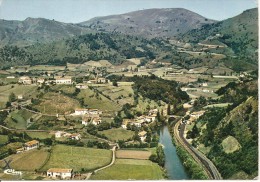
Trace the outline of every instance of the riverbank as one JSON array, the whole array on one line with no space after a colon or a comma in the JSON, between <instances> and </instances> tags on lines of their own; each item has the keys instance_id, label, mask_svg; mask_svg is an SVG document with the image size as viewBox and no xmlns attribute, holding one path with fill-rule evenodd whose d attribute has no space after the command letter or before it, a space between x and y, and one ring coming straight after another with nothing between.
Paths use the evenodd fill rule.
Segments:
<instances>
[{"instance_id":1,"label":"riverbank","mask_svg":"<svg viewBox=\"0 0 260 182\"><path fill-rule=\"evenodd\" d=\"M208 175L207 174L204 170L199 164L187 150L181 142L180 138L177 137L177 132L179 132L179 128L176 124L179 122L175 123L172 123L172 124L168 126L172 129L171 132L171 136L173 140L173 142L176 147L177 154L180 158L182 163L191 179L209 179Z\"/></svg>"},{"instance_id":2,"label":"riverbank","mask_svg":"<svg viewBox=\"0 0 260 182\"><path fill-rule=\"evenodd\" d=\"M189 177L177 153L176 147L173 145L172 138L168 129L168 126L163 126L160 131L160 140L159 142L164 146L163 148L165 156L165 163L164 168L166 169L167 173L168 179L173 180L182 180L189 179Z\"/></svg>"}]
</instances>

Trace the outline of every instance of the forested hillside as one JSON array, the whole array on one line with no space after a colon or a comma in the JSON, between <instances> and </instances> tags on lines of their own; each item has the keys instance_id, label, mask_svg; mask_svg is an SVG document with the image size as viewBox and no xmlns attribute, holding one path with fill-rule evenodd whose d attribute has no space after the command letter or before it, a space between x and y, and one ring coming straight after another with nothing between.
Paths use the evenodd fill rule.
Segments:
<instances>
[{"instance_id":1,"label":"forested hillside","mask_svg":"<svg viewBox=\"0 0 260 182\"><path fill-rule=\"evenodd\" d=\"M193 137L194 138L193 145L197 146L201 144L210 149L207 154L208 158L214 162L224 179L251 179L257 176L258 166L258 106L257 81L251 81L244 83L230 83L225 87L220 89L217 93L222 94L220 100L223 102L230 102L234 104L226 108L214 108L210 109L197 121L196 125L201 125Z\"/></svg>"},{"instance_id":2,"label":"forested hillside","mask_svg":"<svg viewBox=\"0 0 260 182\"><path fill-rule=\"evenodd\" d=\"M104 59L109 60L112 64L117 64L121 63L126 59L138 57L145 57L149 59L154 59L157 54L162 53L168 51L175 51L172 48L164 44L164 41L157 39L148 40L143 38L126 35L124 35L117 33L103 33L91 34L93 33L84 35L56 42L45 44L36 44L28 47L22 48L15 46L5 46L2 48L0 48L0 57L1 69L9 66L31 64L31 65L40 64L65 65L68 61L68 63L82 63L91 60L99 60Z\"/></svg>"}]
</instances>

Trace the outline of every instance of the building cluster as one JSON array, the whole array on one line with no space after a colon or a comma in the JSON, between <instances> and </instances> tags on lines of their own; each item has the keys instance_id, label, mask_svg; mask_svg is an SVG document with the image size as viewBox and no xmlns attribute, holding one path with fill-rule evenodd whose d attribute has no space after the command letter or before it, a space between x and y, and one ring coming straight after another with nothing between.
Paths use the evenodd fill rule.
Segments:
<instances>
[{"instance_id":1,"label":"building cluster","mask_svg":"<svg viewBox=\"0 0 260 182\"><path fill-rule=\"evenodd\" d=\"M37 148L39 148L40 144L39 141L35 140L34 140L24 143L23 147L17 149L16 152L19 153L30 150Z\"/></svg>"},{"instance_id":2,"label":"building cluster","mask_svg":"<svg viewBox=\"0 0 260 182\"><path fill-rule=\"evenodd\" d=\"M72 77L68 76L61 77L61 76L54 77L54 80L47 80L44 78L32 78L28 76L23 76L19 78L18 83L25 84L23 85L39 84L43 84L43 83L47 84L47 85L51 83L62 84L72 84Z\"/></svg>"},{"instance_id":3,"label":"building cluster","mask_svg":"<svg viewBox=\"0 0 260 182\"><path fill-rule=\"evenodd\" d=\"M71 115L78 116L82 116L82 124L86 126L87 125L91 123L91 124L98 125L102 122L101 115L102 115L102 111L101 111L97 109L75 109L75 112Z\"/></svg>"},{"instance_id":4,"label":"building cluster","mask_svg":"<svg viewBox=\"0 0 260 182\"><path fill-rule=\"evenodd\" d=\"M51 178L66 179L71 179L73 174L73 169L59 168L50 168L47 172L47 176Z\"/></svg>"},{"instance_id":5,"label":"building cluster","mask_svg":"<svg viewBox=\"0 0 260 182\"><path fill-rule=\"evenodd\" d=\"M81 135L77 133L73 133L73 134L62 131L59 131L55 132L55 138L62 138L63 137L68 138L72 140L80 140L81 139Z\"/></svg>"},{"instance_id":6,"label":"building cluster","mask_svg":"<svg viewBox=\"0 0 260 182\"><path fill-rule=\"evenodd\" d=\"M143 115L138 117L134 119L123 119L123 121L121 127L125 129L127 129L127 125L135 125L137 127L141 127L143 125L148 124L154 121L155 121L158 111L158 109L153 109L149 111L148 115Z\"/></svg>"}]
</instances>

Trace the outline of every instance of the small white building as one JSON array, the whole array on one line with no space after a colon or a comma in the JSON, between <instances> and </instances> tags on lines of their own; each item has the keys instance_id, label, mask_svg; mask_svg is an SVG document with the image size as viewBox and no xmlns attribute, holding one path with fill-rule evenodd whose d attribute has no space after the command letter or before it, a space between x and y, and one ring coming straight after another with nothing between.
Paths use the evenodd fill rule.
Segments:
<instances>
[{"instance_id":1,"label":"small white building","mask_svg":"<svg viewBox=\"0 0 260 182\"><path fill-rule=\"evenodd\" d=\"M10 79L14 79L16 77L14 76L8 76L5 78Z\"/></svg>"},{"instance_id":2,"label":"small white building","mask_svg":"<svg viewBox=\"0 0 260 182\"><path fill-rule=\"evenodd\" d=\"M83 125L87 126L91 121L92 118L87 115L86 117L85 114L82 118L82 125Z\"/></svg>"},{"instance_id":3,"label":"small white building","mask_svg":"<svg viewBox=\"0 0 260 182\"><path fill-rule=\"evenodd\" d=\"M47 176L53 178L69 179L68 178L70 179L72 177L73 169L69 169L55 168L50 168L47 172Z\"/></svg>"},{"instance_id":4,"label":"small white building","mask_svg":"<svg viewBox=\"0 0 260 182\"><path fill-rule=\"evenodd\" d=\"M75 111L74 115L84 115L89 113L89 110L87 109L75 109Z\"/></svg>"},{"instance_id":5,"label":"small white building","mask_svg":"<svg viewBox=\"0 0 260 182\"><path fill-rule=\"evenodd\" d=\"M24 145L24 150L29 150L37 148L39 148L39 141L35 140L31 140L33 141L26 142Z\"/></svg>"},{"instance_id":6,"label":"small white building","mask_svg":"<svg viewBox=\"0 0 260 182\"><path fill-rule=\"evenodd\" d=\"M19 95L17 96L18 100L22 100L23 99L23 95Z\"/></svg>"},{"instance_id":7,"label":"small white building","mask_svg":"<svg viewBox=\"0 0 260 182\"><path fill-rule=\"evenodd\" d=\"M43 78L38 78L37 81L38 84L43 84L45 81L45 79Z\"/></svg>"},{"instance_id":8,"label":"small white building","mask_svg":"<svg viewBox=\"0 0 260 182\"><path fill-rule=\"evenodd\" d=\"M63 136L64 132L60 131L56 131L58 132L55 132L55 138L61 138Z\"/></svg>"},{"instance_id":9,"label":"small white building","mask_svg":"<svg viewBox=\"0 0 260 182\"><path fill-rule=\"evenodd\" d=\"M32 79L30 77L26 76L23 76L19 78L18 83L21 83L25 85L28 85L32 84Z\"/></svg>"},{"instance_id":10,"label":"small white building","mask_svg":"<svg viewBox=\"0 0 260 182\"><path fill-rule=\"evenodd\" d=\"M55 77L55 80L56 84L72 84L72 78L69 76L62 77L58 76L59 77Z\"/></svg>"},{"instance_id":11,"label":"small white building","mask_svg":"<svg viewBox=\"0 0 260 182\"><path fill-rule=\"evenodd\" d=\"M73 133L75 134L71 134L69 138L73 140L80 140L81 139L81 135L77 133Z\"/></svg>"},{"instance_id":12,"label":"small white building","mask_svg":"<svg viewBox=\"0 0 260 182\"><path fill-rule=\"evenodd\" d=\"M100 117L93 117L92 120L92 124L97 125L99 125L102 121Z\"/></svg>"},{"instance_id":13,"label":"small white building","mask_svg":"<svg viewBox=\"0 0 260 182\"><path fill-rule=\"evenodd\" d=\"M144 142L147 136L147 132L146 131L142 131L138 133L138 135L140 138L142 142Z\"/></svg>"},{"instance_id":14,"label":"small white building","mask_svg":"<svg viewBox=\"0 0 260 182\"><path fill-rule=\"evenodd\" d=\"M204 82L203 84L202 82L202 86L206 87L207 85L208 87L208 83Z\"/></svg>"},{"instance_id":15,"label":"small white building","mask_svg":"<svg viewBox=\"0 0 260 182\"><path fill-rule=\"evenodd\" d=\"M102 114L102 111L100 111L97 109L89 109L88 112L90 115L97 115Z\"/></svg>"},{"instance_id":16,"label":"small white building","mask_svg":"<svg viewBox=\"0 0 260 182\"><path fill-rule=\"evenodd\" d=\"M82 84L78 84L77 83L76 88L81 89L87 89L89 87L86 85Z\"/></svg>"}]
</instances>

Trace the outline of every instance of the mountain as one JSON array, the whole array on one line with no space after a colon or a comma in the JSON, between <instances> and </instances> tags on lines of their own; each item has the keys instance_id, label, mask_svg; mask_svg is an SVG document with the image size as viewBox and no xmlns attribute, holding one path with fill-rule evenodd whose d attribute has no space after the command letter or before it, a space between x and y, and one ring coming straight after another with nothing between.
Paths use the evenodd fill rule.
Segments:
<instances>
[{"instance_id":1,"label":"mountain","mask_svg":"<svg viewBox=\"0 0 260 182\"><path fill-rule=\"evenodd\" d=\"M15 66L28 64L32 65L39 64L64 65L67 63L77 63L77 64L92 60L96 61L99 60L108 60L113 64L120 64L127 59L134 58L140 58L142 57L148 60L152 60L159 54L164 54L167 52L177 52L172 47L165 43L163 40L157 39L148 40L144 38L116 33L91 33L83 35L77 36L62 40L49 43L37 43L33 45L25 47L11 46L5 46L0 49L0 68L6 68L11 66Z\"/></svg>"},{"instance_id":2,"label":"mountain","mask_svg":"<svg viewBox=\"0 0 260 182\"><path fill-rule=\"evenodd\" d=\"M202 25L209 24L216 22L216 21L208 19L200 15L188 10L180 8L168 8L166 9L153 9L141 10L128 13L124 14L107 16L103 17L97 17L85 22L80 23L80 25L86 26L95 30L111 32L120 32L124 34L136 35L140 35L151 38L156 37L171 37L176 35L181 32L184 33L192 29L196 28L200 28Z\"/></svg>"},{"instance_id":3,"label":"mountain","mask_svg":"<svg viewBox=\"0 0 260 182\"><path fill-rule=\"evenodd\" d=\"M184 34L178 36L179 39L185 42L196 43L200 43L215 44L211 42L218 42L218 46L222 44L226 45L232 49L236 55L248 62L258 63L258 54L257 56L258 49L258 8L253 8L255 9L250 9L245 11L241 14L232 18L210 24L204 25L200 28L191 30Z\"/></svg>"},{"instance_id":4,"label":"mountain","mask_svg":"<svg viewBox=\"0 0 260 182\"><path fill-rule=\"evenodd\" d=\"M37 43L45 43L60 40L66 38L72 37L76 35L81 35L89 32L93 32L93 31L84 27L84 28L74 24L70 24L59 22L54 20L50 20L42 18L28 18L23 21L11 21L0 19L0 46L9 45L25 46L30 45Z\"/></svg>"}]
</instances>

